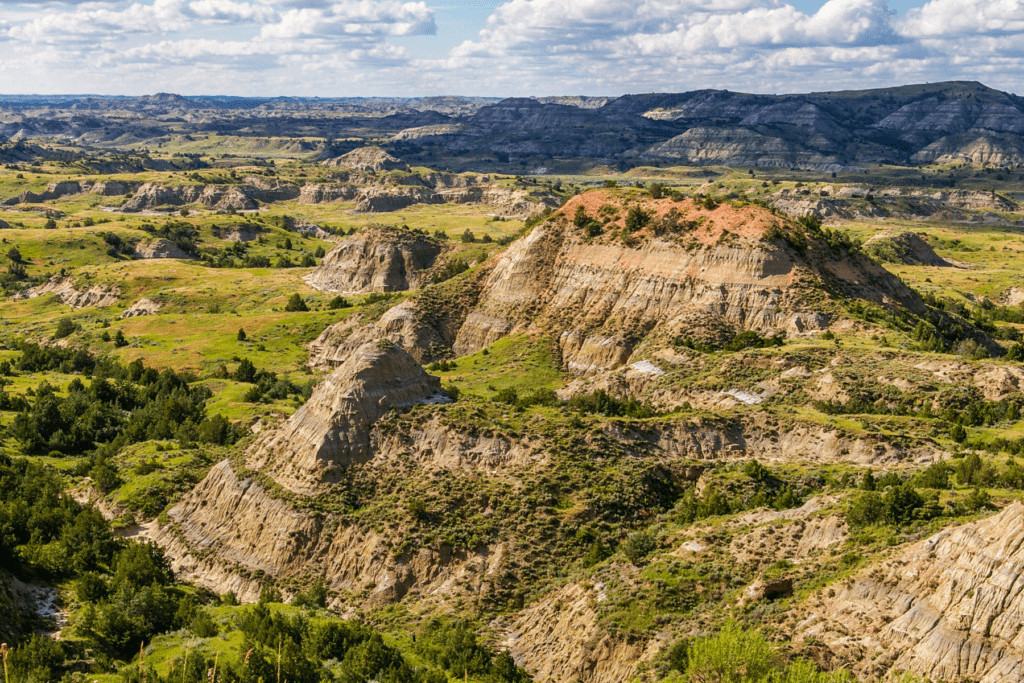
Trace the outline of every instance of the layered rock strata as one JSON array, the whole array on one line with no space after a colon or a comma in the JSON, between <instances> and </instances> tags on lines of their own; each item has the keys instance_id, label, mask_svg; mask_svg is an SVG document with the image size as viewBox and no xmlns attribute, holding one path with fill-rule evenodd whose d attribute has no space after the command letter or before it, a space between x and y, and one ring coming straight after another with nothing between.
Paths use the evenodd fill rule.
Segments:
<instances>
[{"instance_id":1,"label":"layered rock strata","mask_svg":"<svg viewBox=\"0 0 1024 683\"><path fill-rule=\"evenodd\" d=\"M322 291L352 293L401 291L421 288L429 283L429 272L444 248L434 239L397 228L385 226L370 226L346 239L328 252L318 266L308 275L303 278L311 287Z\"/></svg>"},{"instance_id":2,"label":"layered rock strata","mask_svg":"<svg viewBox=\"0 0 1024 683\"><path fill-rule=\"evenodd\" d=\"M439 379L426 373L410 355L390 342L378 341L362 345L339 367L316 388L311 398L279 428L265 433L246 455L247 467L261 470L287 489L300 494L312 495L322 490L324 485L338 480L344 467L370 459L370 430L374 422L394 407L446 400L442 394Z\"/></svg>"},{"instance_id":3,"label":"layered rock strata","mask_svg":"<svg viewBox=\"0 0 1024 683\"><path fill-rule=\"evenodd\" d=\"M932 680L974 680L984 683L1020 680L1024 672L1024 591L1019 577L1024 573L1024 505L1015 501L1000 513L983 520L942 531L818 594L803 607L796 633L797 637L819 639L862 678L882 677L888 671L911 671Z\"/></svg>"}]
</instances>

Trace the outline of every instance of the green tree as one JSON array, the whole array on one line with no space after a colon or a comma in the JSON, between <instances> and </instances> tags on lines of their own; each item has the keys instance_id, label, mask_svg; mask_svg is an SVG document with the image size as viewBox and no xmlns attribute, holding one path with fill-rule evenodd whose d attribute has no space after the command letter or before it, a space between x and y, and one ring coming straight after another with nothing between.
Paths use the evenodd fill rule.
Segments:
<instances>
[{"instance_id":1,"label":"green tree","mask_svg":"<svg viewBox=\"0 0 1024 683\"><path fill-rule=\"evenodd\" d=\"M634 207L628 211L625 221L625 228L631 233L636 232L644 228L651 221L651 214L644 210Z\"/></svg>"},{"instance_id":2,"label":"green tree","mask_svg":"<svg viewBox=\"0 0 1024 683\"><path fill-rule=\"evenodd\" d=\"M128 342L122 330L118 329L115 333L114 338L114 345L118 348L122 348L128 345Z\"/></svg>"},{"instance_id":3,"label":"green tree","mask_svg":"<svg viewBox=\"0 0 1024 683\"><path fill-rule=\"evenodd\" d=\"M243 328L239 328L237 335L237 340L241 342L242 342L246 341L247 337L247 335Z\"/></svg>"},{"instance_id":4,"label":"green tree","mask_svg":"<svg viewBox=\"0 0 1024 683\"><path fill-rule=\"evenodd\" d=\"M915 511L924 505L924 501L913 486L907 483L891 486L885 493L883 499L885 511L885 520L889 523L895 525L901 525L913 520Z\"/></svg>"},{"instance_id":5,"label":"green tree","mask_svg":"<svg viewBox=\"0 0 1024 683\"><path fill-rule=\"evenodd\" d=\"M876 524L884 520L885 516L885 507L881 496L876 491L862 491L853 498L849 505L846 516L848 524L855 527L861 527Z\"/></svg>"},{"instance_id":6,"label":"green tree","mask_svg":"<svg viewBox=\"0 0 1024 683\"><path fill-rule=\"evenodd\" d=\"M69 317L61 317L58 321L55 331L53 335L53 339L62 339L67 337L74 333L79 328Z\"/></svg>"},{"instance_id":7,"label":"green tree","mask_svg":"<svg viewBox=\"0 0 1024 683\"><path fill-rule=\"evenodd\" d=\"M468 227L461 236L461 242L466 243L473 243L476 241L476 237Z\"/></svg>"},{"instance_id":8,"label":"green tree","mask_svg":"<svg viewBox=\"0 0 1024 683\"><path fill-rule=\"evenodd\" d=\"M961 444L965 442L968 436L966 429L961 424L955 424L950 430L950 437L957 443Z\"/></svg>"},{"instance_id":9,"label":"green tree","mask_svg":"<svg viewBox=\"0 0 1024 683\"><path fill-rule=\"evenodd\" d=\"M22 256L20 250L15 246L8 250L6 255L9 260L16 264L22 262Z\"/></svg>"},{"instance_id":10,"label":"green tree","mask_svg":"<svg viewBox=\"0 0 1024 683\"><path fill-rule=\"evenodd\" d=\"M284 309L289 312L304 312L309 310L308 306L300 294L296 293L289 298Z\"/></svg>"}]
</instances>

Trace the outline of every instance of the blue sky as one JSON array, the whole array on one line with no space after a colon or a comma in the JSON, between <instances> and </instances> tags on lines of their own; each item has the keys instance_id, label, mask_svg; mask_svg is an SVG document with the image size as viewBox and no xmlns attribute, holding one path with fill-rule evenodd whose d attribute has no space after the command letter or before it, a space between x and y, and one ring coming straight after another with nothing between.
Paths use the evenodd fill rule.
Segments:
<instances>
[{"instance_id":1,"label":"blue sky","mask_svg":"<svg viewBox=\"0 0 1024 683\"><path fill-rule=\"evenodd\" d=\"M606 95L713 88L769 93L875 87L939 80L977 80L1000 89L1018 92L1024 65L1024 0L828 0L442 0L436 4L415 0L0 0L0 91L8 93L89 93L138 95L163 91L196 94L335 96L417 96L451 94L509 96L568 94Z\"/></svg>"}]
</instances>

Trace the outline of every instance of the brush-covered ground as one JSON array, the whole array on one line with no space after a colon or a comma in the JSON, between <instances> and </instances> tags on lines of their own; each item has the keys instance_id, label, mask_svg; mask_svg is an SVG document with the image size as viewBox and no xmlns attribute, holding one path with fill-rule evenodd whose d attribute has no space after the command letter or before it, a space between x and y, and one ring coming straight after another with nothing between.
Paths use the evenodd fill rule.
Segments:
<instances>
[{"instance_id":1,"label":"brush-covered ground","mask_svg":"<svg viewBox=\"0 0 1024 683\"><path fill-rule=\"evenodd\" d=\"M1003 348L1001 357L972 344L940 349L928 333L878 309L848 302L845 322L823 333L773 342L753 335L721 348L696 348L682 339L648 349L658 376L618 391L608 384L565 393L573 378L561 367L556 340L539 331L509 336L472 354L427 365L457 402L389 416L398 432L435 417L472 433L545 444L552 460L520 477L360 482L366 498L354 506L348 493L320 501L321 511L405 533L409 547L443 546L465 551L513 532L533 541L478 598L449 601L439 613L398 602L359 612L360 596L329 595L321 582L266 587L258 606L175 582L158 550L130 540L200 482L214 463L241 452L255 431L296 411L321 377L307 368L307 345L327 327L357 313L373 318L412 295L339 297L310 289L302 280L339 239L374 221L448 235L457 255L475 269L534 222L495 219L486 206L416 206L385 215L355 215L352 204L273 203L246 215L197 207L140 215L110 211L121 199L88 195L4 208L0 233L0 524L4 575L57 590L61 620L38 618L13 581L0 601L4 638L19 643L11 659L14 681L200 681L215 676L226 681L525 681L530 674L502 653L515 624L532 605L549 621L580 607L572 591L584 586L595 648L602 635L648 647L635 675L644 679L840 681L842 666L810 642L788 641L801 601L944 527L977 518L1024 496L1024 381L1020 375L1024 310L1012 291L1024 285L1024 228L921 221L852 222L839 228L856 245L883 231L912 231L951 266L913 266L876 256L929 303L987 331ZM913 187L994 190L1012 199L1024 192L1020 171L961 166L905 169L882 166L857 175L713 168L638 168L626 173L554 176L538 181L566 192L598 184L639 196L653 185L740 202L791 189L848 183ZM701 423L786 432L818 426L849 441L869 440L913 455L886 463L769 461L742 450L717 460L643 461L643 448L613 435ZM68 179L151 181L171 185L233 181L253 172L292 182L318 182L327 173L304 157L275 146L273 167L261 158L230 168L97 176L55 163L0 168L0 199ZM57 276L77 290L116 292L106 305L72 308L51 292L31 299L17 296ZM184 246L195 259L134 259L130 246L159 238ZM203 137L165 151L203 155L224 148L225 140ZM319 224L332 240L297 233L285 217ZM160 304L155 314L121 318L141 298ZM715 669L734 653L738 679ZM251 143L233 138L232 154L251 153ZM240 229L256 236L246 243L226 239ZM324 609L341 599L344 615ZM295 597L285 606L278 588Z\"/></svg>"}]
</instances>

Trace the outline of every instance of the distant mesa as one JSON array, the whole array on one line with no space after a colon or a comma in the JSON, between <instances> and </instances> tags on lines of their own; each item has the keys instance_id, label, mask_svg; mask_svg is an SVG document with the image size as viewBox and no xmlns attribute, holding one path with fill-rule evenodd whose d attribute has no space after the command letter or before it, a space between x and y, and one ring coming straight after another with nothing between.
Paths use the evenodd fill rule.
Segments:
<instances>
[{"instance_id":1,"label":"distant mesa","mask_svg":"<svg viewBox=\"0 0 1024 683\"><path fill-rule=\"evenodd\" d=\"M142 104L155 104L159 105L174 104L191 104L191 101L184 97L173 93L158 93L154 95L141 96L136 100Z\"/></svg>"},{"instance_id":2,"label":"distant mesa","mask_svg":"<svg viewBox=\"0 0 1024 683\"><path fill-rule=\"evenodd\" d=\"M324 161L323 165L327 167L340 168L345 168L356 171L373 172L395 170L409 170L408 165L391 155L381 148L376 146L369 146L353 150L343 155Z\"/></svg>"}]
</instances>

